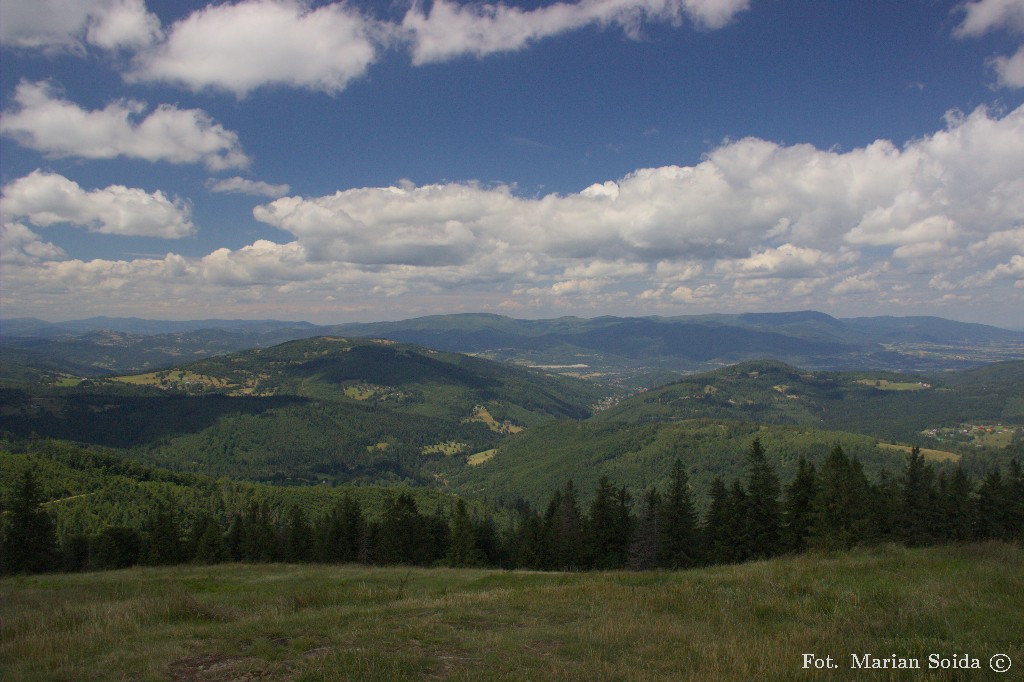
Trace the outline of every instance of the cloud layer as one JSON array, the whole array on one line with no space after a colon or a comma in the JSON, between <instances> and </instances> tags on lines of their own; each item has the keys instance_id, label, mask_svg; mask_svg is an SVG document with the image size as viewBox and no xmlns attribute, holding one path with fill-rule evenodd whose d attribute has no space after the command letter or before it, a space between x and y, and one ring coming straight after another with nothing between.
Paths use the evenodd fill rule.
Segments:
<instances>
[{"instance_id":1,"label":"cloud layer","mask_svg":"<svg viewBox=\"0 0 1024 682\"><path fill-rule=\"evenodd\" d=\"M119 290L130 282L135 301L175 291L182 296L272 302L321 300L351 306L377 296L413 301L419 296L452 293L481 307L512 310L518 307L671 310L712 306L718 309L837 305L939 305L997 297L1003 306L1024 299L1024 109L999 114L981 107L970 114L950 113L944 129L899 147L885 140L845 152L747 138L722 144L696 165L640 169L620 179L595 184L575 194L521 197L509 187L462 183L351 189L320 197L284 197L255 208L253 216L289 236L280 242L261 239L239 250L219 249L201 258L168 257L127 261L22 260L13 282L78 282ZM5 209L38 227L59 220L105 226L118 224L78 205L93 195L71 187L66 192L77 199L61 210L43 200L31 200L22 185L43 187L37 194L50 198L71 181L36 173L5 188ZM153 206L171 206L162 196L142 194ZM180 223L163 236L188 232ZM46 244L37 239L32 248L46 253ZM106 188L103 197L130 190ZM11 237L29 241L23 230Z\"/></svg>"},{"instance_id":2,"label":"cloud layer","mask_svg":"<svg viewBox=\"0 0 1024 682\"><path fill-rule=\"evenodd\" d=\"M258 88L279 85L337 94L363 75L388 50L408 52L415 65L452 59L466 55L481 57L498 52L516 51L535 41L590 26L616 26L635 39L644 24L665 23L679 26L686 18L699 30L722 29L749 6L749 0L585 0L557 2L526 11L500 3L457 4L451 0L435 0L428 9L414 2L400 22L379 20L341 2L314 5L304 0L245 0L209 5L164 28L141 0L10 0L4 4L4 20L0 25L0 43L17 48L84 53L89 48L132 51L135 55L123 74L129 82L166 82L192 90L224 90L242 98Z\"/></svg>"}]
</instances>

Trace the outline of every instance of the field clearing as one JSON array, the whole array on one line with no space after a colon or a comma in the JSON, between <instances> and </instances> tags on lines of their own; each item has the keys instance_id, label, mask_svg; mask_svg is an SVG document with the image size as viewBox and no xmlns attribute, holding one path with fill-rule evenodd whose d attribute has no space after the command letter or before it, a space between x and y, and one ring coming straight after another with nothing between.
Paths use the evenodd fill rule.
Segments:
<instances>
[{"instance_id":1,"label":"field clearing","mask_svg":"<svg viewBox=\"0 0 1024 682\"><path fill-rule=\"evenodd\" d=\"M1007 679L986 671L995 654L1010 655L1014 669L1024 665L1024 549L993 543L912 550L891 546L681 572L552 573L347 566L241 565L134 569L114 572L5 578L0 583L0 672L4 680L99 679L176 680L423 680L663 680L922 679L850 669L850 654L894 655L920 660L927 680ZM929 655L977 657L984 671L927 670ZM839 667L825 672L801 668L805 653L832 657Z\"/></svg>"},{"instance_id":2,"label":"field clearing","mask_svg":"<svg viewBox=\"0 0 1024 682\"><path fill-rule=\"evenodd\" d=\"M490 449L485 451L479 452L469 456L467 459L467 463L472 466L477 466L486 462L493 458L497 452L497 449Z\"/></svg>"},{"instance_id":3,"label":"field clearing","mask_svg":"<svg viewBox=\"0 0 1024 682\"><path fill-rule=\"evenodd\" d=\"M919 382L895 382L883 379L860 379L854 383L870 386L880 390L895 391L914 391L927 390L932 388L930 384Z\"/></svg>"},{"instance_id":4,"label":"field clearing","mask_svg":"<svg viewBox=\"0 0 1024 682\"><path fill-rule=\"evenodd\" d=\"M920 453L926 460L942 462L960 462L961 456L953 452L924 448L920 448ZM913 450L912 446L900 445L881 442L877 444L881 448L909 453Z\"/></svg>"},{"instance_id":5,"label":"field clearing","mask_svg":"<svg viewBox=\"0 0 1024 682\"><path fill-rule=\"evenodd\" d=\"M462 453L469 445L459 441L452 440L423 447L421 452L425 455L436 454L440 454L447 457Z\"/></svg>"}]
</instances>

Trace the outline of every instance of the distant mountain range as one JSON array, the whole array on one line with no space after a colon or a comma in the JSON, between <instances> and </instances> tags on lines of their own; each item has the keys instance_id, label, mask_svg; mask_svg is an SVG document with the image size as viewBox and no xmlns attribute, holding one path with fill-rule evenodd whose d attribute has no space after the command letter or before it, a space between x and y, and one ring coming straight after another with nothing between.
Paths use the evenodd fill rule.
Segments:
<instances>
[{"instance_id":1,"label":"distant mountain range","mask_svg":"<svg viewBox=\"0 0 1024 682\"><path fill-rule=\"evenodd\" d=\"M448 351L476 354L490 359L540 367L557 372L628 385L653 385L686 374L746 360L770 358L808 369L845 370L936 371L967 368L989 362L1024 358L1024 332L933 317L879 317L837 318L815 311L725 314L673 317L567 317L539 320L524 320L490 314L437 315L400 321L323 326L291 321L202 320L181 322L99 317L55 324L32 318L11 319L0 322L3 363L91 376L152 369L249 348L271 346L281 342L324 335L387 339Z\"/></svg>"}]
</instances>

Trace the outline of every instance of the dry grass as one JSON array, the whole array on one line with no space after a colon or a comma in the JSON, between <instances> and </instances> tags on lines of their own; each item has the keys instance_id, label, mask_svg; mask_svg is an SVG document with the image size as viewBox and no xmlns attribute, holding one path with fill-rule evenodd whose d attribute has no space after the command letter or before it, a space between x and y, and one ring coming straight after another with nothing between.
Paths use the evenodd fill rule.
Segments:
<instances>
[{"instance_id":1,"label":"dry grass","mask_svg":"<svg viewBox=\"0 0 1024 682\"><path fill-rule=\"evenodd\" d=\"M940 461L957 462L961 459L960 455L952 452L925 448L921 448L920 453L926 460L935 461ZM909 453L913 450L912 446L883 443L879 442L878 446L885 449L894 450Z\"/></svg>"}]
</instances>

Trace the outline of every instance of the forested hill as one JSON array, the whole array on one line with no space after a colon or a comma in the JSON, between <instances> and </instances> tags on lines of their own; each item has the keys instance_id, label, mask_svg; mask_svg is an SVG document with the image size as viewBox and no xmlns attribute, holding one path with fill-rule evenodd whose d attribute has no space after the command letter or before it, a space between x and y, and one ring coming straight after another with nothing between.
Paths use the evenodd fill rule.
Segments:
<instances>
[{"instance_id":1,"label":"forested hill","mask_svg":"<svg viewBox=\"0 0 1024 682\"><path fill-rule=\"evenodd\" d=\"M1024 358L1024 333L985 325L964 323L932 317L882 317L839 319L813 310L781 313L714 314L673 317L611 317L524 320L491 314L436 315L399 321L318 326L301 322L214 320L177 322L132 319L98 318L52 324L32 319L5 319L0 326L0 378L26 374L13 365L86 376L102 376L161 368L205 357L318 336L381 338L448 351L478 354L491 359L543 366L612 383L626 380L634 385L653 386L652 373L700 371L750 359L769 357L802 367L823 370L882 369L896 371L927 371L965 368L988 362Z\"/></svg>"},{"instance_id":2,"label":"forested hill","mask_svg":"<svg viewBox=\"0 0 1024 682\"><path fill-rule=\"evenodd\" d=\"M645 422L708 418L772 424L787 424L858 433L900 441L912 441L924 430L972 421L1024 423L1024 361L1002 362L963 372L927 376L876 372L811 372L773 361L751 361L710 372L692 375L673 383L635 396L596 416L599 421Z\"/></svg>"},{"instance_id":3,"label":"forested hill","mask_svg":"<svg viewBox=\"0 0 1024 682\"><path fill-rule=\"evenodd\" d=\"M125 449L130 456L172 468L254 480L292 483L405 480L425 483L421 469L425 461L488 450L509 435L551 418L584 419L602 394L595 385L569 378L557 377L475 358L384 341L321 337L213 358L162 371L54 386L27 385L1 390L0 430L15 439L42 436Z\"/></svg>"}]
</instances>

